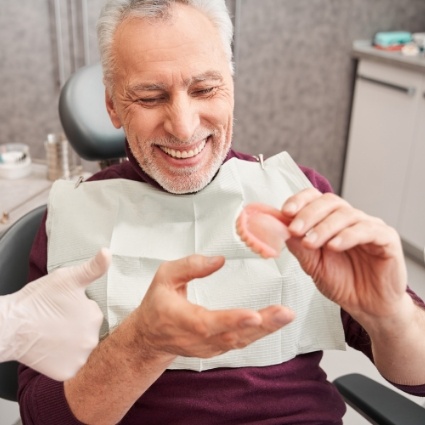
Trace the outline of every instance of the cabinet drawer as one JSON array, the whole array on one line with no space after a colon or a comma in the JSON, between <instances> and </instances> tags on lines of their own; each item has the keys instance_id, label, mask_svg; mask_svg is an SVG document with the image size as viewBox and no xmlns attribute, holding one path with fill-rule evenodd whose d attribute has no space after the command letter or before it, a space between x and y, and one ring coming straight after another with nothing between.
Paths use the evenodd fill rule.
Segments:
<instances>
[{"instance_id":1,"label":"cabinet drawer","mask_svg":"<svg viewBox=\"0 0 425 425\"><path fill-rule=\"evenodd\" d=\"M396 90L411 96L420 95L420 89L422 81L422 75L416 72L384 65L380 63L369 61L361 61L357 71L357 79L372 85L376 85L384 90Z\"/></svg>"}]
</instances>

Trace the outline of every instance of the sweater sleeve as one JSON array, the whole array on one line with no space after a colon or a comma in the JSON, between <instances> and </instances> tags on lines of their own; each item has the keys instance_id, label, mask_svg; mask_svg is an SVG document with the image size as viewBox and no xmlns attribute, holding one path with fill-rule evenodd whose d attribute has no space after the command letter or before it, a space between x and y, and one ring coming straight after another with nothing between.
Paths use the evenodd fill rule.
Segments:
<instances>
[{"instance_id":1,"label":"sweater sleeve","mask_svg":"<svg viewBox=\"0 0 425 425\"><path fill-rule=\"evenodd\" d=\"M45 425L50 424L73 425L85 425L77 420L70 409L64 394L64 386L62 382L55 381L21 364L18 371L19 377L18 399L20 410L20 415L23 423L27 425Z\"/></svg>"},{"instance_id":2,"label":"sweater sleeve","mask_svg":"<svg viewBox=\"0 0 425 425\"><path fill-rule=\"evenodd\" d=\"M333 189L331 185L327 179L313 169L303 166L299 166L306 176L310 181L314 187L323 193L327 193L329 192L333 193Z\"/></svg>"}]
</instances>

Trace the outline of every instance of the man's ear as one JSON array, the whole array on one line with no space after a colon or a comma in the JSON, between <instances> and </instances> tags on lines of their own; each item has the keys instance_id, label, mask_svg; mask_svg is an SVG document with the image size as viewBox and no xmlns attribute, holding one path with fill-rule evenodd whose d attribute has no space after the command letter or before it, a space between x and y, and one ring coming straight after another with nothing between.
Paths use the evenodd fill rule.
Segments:
<instances>
[{"instance_id":1,"label":"man's ear","mask_svg":"<svg viewBox=\"0 0 425 425\"><path fill-rule=\"evenodd\" d=\"M105 100L107 111L114 126L114 127L118 129L122 127L121 121L116 111L115 107L114 102L111 95L110 94L108 89L105 89Z\"/></svg>"}]
</instances>

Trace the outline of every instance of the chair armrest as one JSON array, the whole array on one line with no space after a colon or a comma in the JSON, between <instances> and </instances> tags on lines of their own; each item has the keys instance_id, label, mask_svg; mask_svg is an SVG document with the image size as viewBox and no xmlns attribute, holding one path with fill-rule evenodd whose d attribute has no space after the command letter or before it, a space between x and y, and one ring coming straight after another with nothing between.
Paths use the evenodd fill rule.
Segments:
<instances>
[{"instance_id":1,"label":"chair armrest","mask_svg":"<svg viewBox=\"0 0 425 425\"><path fill-rule=\"evenodd\" d=\"M347 404L372 423L379 425L416 425L425 424L425 409L416 403L387 387L369 378L360 374L349 374L338 378L333 382L343 397Z\"/></svg>"}]
</instances>

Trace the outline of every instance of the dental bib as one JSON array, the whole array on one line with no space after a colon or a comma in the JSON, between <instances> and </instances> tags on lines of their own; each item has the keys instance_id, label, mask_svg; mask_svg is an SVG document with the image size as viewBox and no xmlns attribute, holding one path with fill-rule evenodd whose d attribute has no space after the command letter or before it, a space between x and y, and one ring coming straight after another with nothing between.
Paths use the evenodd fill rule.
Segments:
<instances>
[{"instance_id":1,"label":"dental bib","mask_svg":"<svg viewBox=\"0 0 425 425\"><path fill-rule=\"evenodd\" d=\"M291 359L300 354L327 349L346 349L340 314L340 307L326 298L318 291L311 278L303 272L297 260L285 246L278 258L265 260L252 252L238 236L235 229L235 221L244 206L255 201L279 208L289 196L312 185L287 153L283 152L264 161L263 165L234 158L223 164L214 180L199 193L186 195L174 195L157 189L146 183L120 179L85 182L76 187L75 183L61 180L55 182L50 193L46 226L48 238L48 270L80 263L94 255L101 246L109 247L113 255L112 263L108 273L88 287L87 295L98 303L105 317L101 333L106 334L120 323L131 312L139 306L160 264L196 253L206 255L224 255L226 262L222 269L205 278L192 280L188 286L188 298L190 302L212 309L248 308L257 310L273 304L282 304L294 310L297 316L292 323L242 349L233 350L209 359L177 357L168 369L186 369L199 371L222 367L241 367L274 365Z\"/></svg>"}]
</instances>

